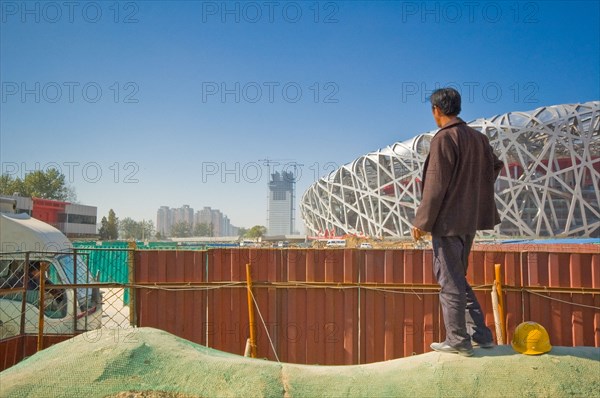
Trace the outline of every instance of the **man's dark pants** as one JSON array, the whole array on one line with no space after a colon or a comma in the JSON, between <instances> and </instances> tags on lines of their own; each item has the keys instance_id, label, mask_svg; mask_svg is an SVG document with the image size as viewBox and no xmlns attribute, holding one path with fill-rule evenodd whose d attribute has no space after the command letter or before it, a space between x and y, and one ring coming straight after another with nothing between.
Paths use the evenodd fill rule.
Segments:
<instances>
[{"instance_id":1,"label":"man's dark pants","mask_svg":"<svg viewBox=\"0 0 600 398\"><path fill-rule=\"evenodd\" d=\"M450 236L441 237L433 235L432 239L434 260L433 267L436 278L441 287L440 299L446 331L446 343L453 347L471 348L471 339L479 343L485 343L493 341L491 332L485 325L482 310L472 289L466 280L466 275L469 255L474 237L473 235Z\"/></svg>"}]
</instances>

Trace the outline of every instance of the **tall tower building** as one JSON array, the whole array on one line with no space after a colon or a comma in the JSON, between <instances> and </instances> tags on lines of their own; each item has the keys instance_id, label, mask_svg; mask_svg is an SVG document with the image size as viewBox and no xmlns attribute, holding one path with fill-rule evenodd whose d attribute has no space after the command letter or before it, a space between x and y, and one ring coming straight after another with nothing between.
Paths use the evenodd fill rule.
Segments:
<instances>
[{"instance_id":1,"label":"tall tower building","mask_svg":"<svg viewBox=\"0 0 600 398\"><path fill-rule=\"evenodd\" d=\"M216 209L212 209L211 211L213 232L213 236L224 236L222 229L223 214L222 214L220 210Z\"/></svg>"},{"instance_id":2,"label":"tall tower building","mask_svg":"<svg viewBox=\"0 0 600 398\"><path fill-rule=\"evenodd\" d=\"M268 206L268 235L285 235L294 233L294 174L291 172L284 171L280 172L275 172L271 174L271 180L268 184L269 191Z\"/></svg>"},{"instance_id":3,"label":"tall tower building","mask_svg":"<svg viewBox=\"0 0 600 398\"><path fill-rule=\"evenodd\" d=\"M161 206L157 212L157 231L164 237L169 236L172 224L172 218L171 209L167 206Z\"/></svg>"}]
</instances>

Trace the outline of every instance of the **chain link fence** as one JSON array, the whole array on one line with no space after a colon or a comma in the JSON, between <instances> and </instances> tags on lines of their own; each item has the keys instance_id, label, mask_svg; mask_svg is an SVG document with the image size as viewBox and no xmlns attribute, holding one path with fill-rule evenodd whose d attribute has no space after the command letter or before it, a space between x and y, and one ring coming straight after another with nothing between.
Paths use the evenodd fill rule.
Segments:
<instances>
[{"instance_id":1,"label":"chain link fence","mask_svg":"<svg viewBox=\"0 0 600 398\"><path fill-rule=\"evenodd\" d=\"M131 292L128 286L130 282L130 270L133 266L135 246L131 245L127 242L75 242L74 247L79 256L85 257L89 269L95 280L99 284L103 299L102 327L114 329L118 328L125 329L132 327L133 320L130 306Z\"/></svg>"},{"instance_id":2,"label":"chain link fence","mask_svg":"<svg viewBox=\"0 0 600 398\"><path fill-rule=\"evenodd\" d=\"M128 264L133 261L133 252L127 249L114 250L85 248L66 253L17 252L0 254L0 341L23 335L75 335L86 331L104 328L115 329L132 328L129 301L128 276Z\"/></svg>"}]
</instances>

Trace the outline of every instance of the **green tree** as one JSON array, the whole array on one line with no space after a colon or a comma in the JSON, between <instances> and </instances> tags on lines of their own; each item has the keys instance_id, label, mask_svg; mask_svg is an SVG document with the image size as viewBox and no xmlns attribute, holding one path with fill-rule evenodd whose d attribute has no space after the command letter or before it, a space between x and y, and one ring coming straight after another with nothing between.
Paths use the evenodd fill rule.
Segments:
<instances>
[{"instance_id":1,"label":"green tree","mask_svg":"<svg viewBox=\"0 0 600 398\"><path fill-rule=\"evenodd\" d=\"M213 236L213 226L211 222L211 224L203 223L199 223L194 226L194 236L208 237Z\"/></svg>"},{"instance_id":2,"label":"green tree","mask_svg":"<svg viewBox=\"0 0 600 398\"><path fill-rule=\"evenodd\" d=\"M119 221L113 209L109 210L108 218L103 217L101 221L101 226L99 230L100 238L102 240L114 240L118 239Z\"/></svg>"},{"instance_id":3,"label":"green tree","mask_svg":"<svg viewBox=\"0 0 600 398\"><path fill-rule=\"evenodd\" d=\"M137 222L130 217L126 217L119 222L119 235L121 239L135 239L139 232L139 226Z\"/></svg>"},{"instance_id":4,"label":"green tree","mask_svg":"<svg viewBox=\"0 0 600 398\"><path fill-rule=\"evenodd\" d=\"M106 217L104 216L103 215L101 222L101 226L99 229L99 234L100 240L109 240L108 233L108 221Z\"/></svg>"},{"instance_id":5,"label":"green tree","mask_svg":"<svg viewBox=\"0 0 600 398\"><path fill-rule=\"evenodd\" d=\"M184 221L179 221L171 226L171 236L176 237L187 237L191 236L192 232L192 226L188 223Z\"/></svg>"},{"instance_id":6,"label":"green tree","mask_svg":"<svg viewBox=\"0 0 600 398\"><path fill-rule=\"evenodd\" d=\"M118 239L119 221L113 209L109 209L108 222L108 227L109 239L113 239L114 240Z\"/></svg>"},{"instance_id":7,"label":"green tree","mask_svg":"<svg viewBox=\"0 0 600 398\"><path fill-rule=\"evenodd\" d=\"M54 169L50 169L46 171L37 170L27 174L23 179L18 177L14 178L7 174L3 174L0 179L0 194L7 195L12 195L17 192L20 196L29 197L34 197L64 201L76 201L76 195L74 189L68 186L65 180L65 176Z\"/></svg>"},{"instance_id":8,"label":"green tree","mask_svg":"<svg viewBox=\"0 0 600 398\"><path fill-rule=\"evenodd\" d=\"M23 185L23 181L18 178L13 178L7 174L2 174L0 177L0 194L11 196L14 194L23 195L25 189Z\"/></svg>"},{"instance_id":9,"label":"green tree","mask_svg":"<svg viewBox=\"0 0 600 398\"><path fill-rule=\"evenodd\" d=\"M267 228L264 226L259 225L255 225L247 231L244 235L244 237L251 238L258 238L263 236L266 234Z\"/></svg>"},{"instance_id":10,"label":"green tree","mask_svg":"<svg viewBox=\"0 0 600 398\"><path fill-rule=\"evenodd\" d=\"M153 222L144 220L140 221L136 221L128 217L120 221L119 226L120 237L124 239L145 240L153 237L155 233L154 228Z\"/></svg>"},{"instance_id":11,"label":"green tree","mask_svg":"<svg viewBox=\"0 0 600 398\"><path fill-rule=\"evenodd\" d=\"M243 227L239 227L238 230L238 236L240 237L244 237L248 231L248 229Z\"/></svg>"},{"instance_id":12,"label":"green tree","mask_svg":"<svg viewBox=\"0 0 600 398\"><path fill-rule=\"evenodd\" d=\"M149 220L143 220L140 222L140 226L141 236L137 239L146 240L147 240L151 238L156 235L155 227L154 226L153 221Z\"/></svg>"}]
</instances>

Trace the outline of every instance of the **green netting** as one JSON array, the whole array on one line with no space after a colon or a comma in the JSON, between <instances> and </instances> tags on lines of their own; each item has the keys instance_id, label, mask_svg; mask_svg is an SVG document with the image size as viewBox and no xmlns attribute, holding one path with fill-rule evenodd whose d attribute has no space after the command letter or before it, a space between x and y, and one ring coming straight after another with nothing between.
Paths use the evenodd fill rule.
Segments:
<instances>
[{"instance_id":1,"label":"green netting","mask_svg":"<svg viewBox=\"0 0 600 398\"><path fill-rule=\"evenodd\" d=\"M0 397L120 397L361 397L597 397L600 390L600 349L592 347L555 347L547 354L535 356L517 354L508 344L490 349L475 348L475 356L467 358L456 355L433 352L369 365L339 366L298 365L246 358L204 347L151 327L125 330L103 329L89 332L46 349L0 373Z\"/></svg>"},{"instance_id":2,"label":"green netting","mask_svg":"<svg viewBox=\"0 0 600 398\"><path fill-rule=\"evenodd\" d=\"M167 242L158 241L154 242L137 242L136 245L138 249L145 250L174 250L178 249L178 247L177 242Z\"/></svg>"},{"instance_id":3,"label":"green netting","mask_svg":"<svg viewBox=\"0 0 600 398\"><path fill-rule=\"evenodd\" d=\"M131 242L123 241L77 241L72 244L77 250L78 254L86 256L90 272L99 282L116 283L125 284L129 283L129 270L128 266L129 256L134 256L134 251L130 247ZM206 250L208 245L202 244L192 244L180 245L176 242L163 241L149 242L137 241L135 244L135 250ZM123 300L124 305L129 305L129 289L124 289Z\"/></svg>"},{"instance_id":4,"label":"green netting","mask_svg":"<svg viewBox=\"0 0 600 398\"><path fill-rule=\"evenodd\" d=\"M133 256L134 252L128 247L128 242L116 241L79 241L72 244L77 249L77 253L86 256L90 273L100 282L127 284L129 280L128 264L129 256ZM123 297L124 306L129 304L129 289L125 289Z\"/></svg>"}]
</instances>

